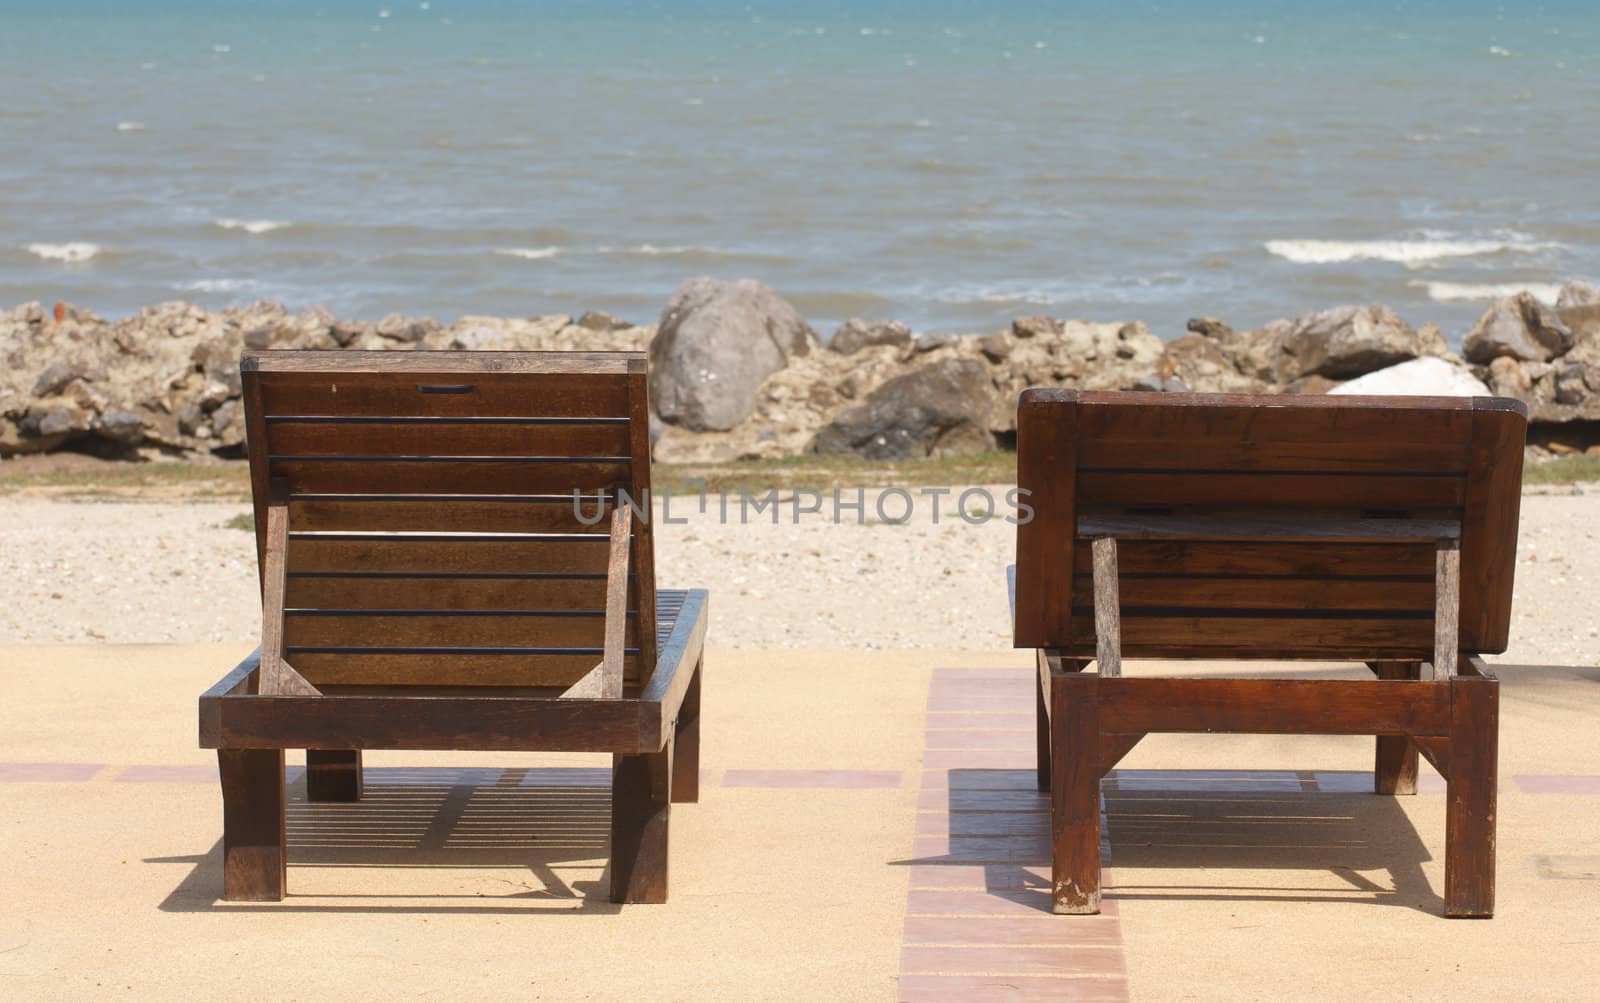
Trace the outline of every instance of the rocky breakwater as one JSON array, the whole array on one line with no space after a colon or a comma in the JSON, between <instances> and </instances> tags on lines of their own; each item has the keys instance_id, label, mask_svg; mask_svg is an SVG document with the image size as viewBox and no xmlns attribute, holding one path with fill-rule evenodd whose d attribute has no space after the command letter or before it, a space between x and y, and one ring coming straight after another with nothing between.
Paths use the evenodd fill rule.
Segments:
<instances>
[{"instance_id":1,"label":"rocky breakwater","mask_svg":"<svg viewBox=\"0 0 1600 1003\"><path fill-rule=\"evenodd\" d=\"M649 350L659 460L699 462L818 453L892 460L1008 446L1015 434L1015 399L1026 386L1236 393L1497 393L1524 399L1543 438L1589 443L1600 426L1600 289L1574 281L1552 307L1524 294L1496 303L1485 312L1454 354L1435 326L1412 327L1385 306L1344 306L1239 332L1214 317L1195 319L1182 337L1164 342L1140 322L1098 323L1042 317L1018 317L1007 331L917 336L902 322L850 320L825 345L792 305L758 281L699 278L685 283L668 302L658 325L633 325L602 314L521 318L464 317L451 324L394 315L377 322L342 321L319 307L293 313L270 301L214 313L187 303L165 303L112 323L82 309L25 304L0 317L0 456L68 447L122 456L141 452L241 454L244 434L238 363L242 350L265 348Z\"/></svg>"}]
</instances>

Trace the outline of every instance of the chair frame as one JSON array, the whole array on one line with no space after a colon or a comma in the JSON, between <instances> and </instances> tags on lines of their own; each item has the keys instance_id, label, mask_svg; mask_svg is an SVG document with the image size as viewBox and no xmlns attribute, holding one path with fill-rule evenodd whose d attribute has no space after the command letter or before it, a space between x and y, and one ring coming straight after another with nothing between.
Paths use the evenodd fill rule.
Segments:
<instances>
[{"instance_id":1,"label":"chair frame","mask_svg":"<svg viewBox=\"0 0 1600 1003\"><path fill-rule=\"evenodd\" d=\"M1050 793L1052 826L1052 909L1063 914L1097 913L1101 904L1101 780L1148 733L1376 734L1374 785L1379 794L1415 794L1419 752L1447 781L1444 913L1455 918L1493 915L1499 685L1478 654L1503 649L1510 602L1510 557L1504 540L1515 541L1515 503L1487 526L1474 506L1497 504L1520 483L1521 424L1504 420L1507 410L1526 415L1513 401L1429 401L1420 404L1495 416L1472 425L1473 456L1493 467L1481 497L1470 493L1464 520L1207 518L1179 515L1075 516L1072 529L1035 523L1018 528L1019 566L1010 573L1018 647L1036 647L1037 774L1040 790ZM1427 544L1435 547L1434 649L1431 660L1393 657L1364 659L1376 680L1322 680L1253 678L1123 677L1118 564L1119 540L1240 540L1328 543ZM1025 489L1059 464L1075 462L1070 446L1027 453L1060 431L1050 408L1080 403L1235 407L1285 406L1281 399L1034 391L1024 393L1019 424L1020 483ZM1064 533L1091 544L1094 638L1091 648L1044 643L1052 632L1050 590L1071 586L1073 569L1028 556L1071 545ZM1462 543L1495 549L1489 578L1473 582L1478 590L1473 650L1461 652ZM1346 399L1335 407L1418 407L1417 399ZM1331 660L1316 653L1279 649L1255 657ZM1148 657L1208 657L1165 649ZM1062 502L1046 487L1043 504ZM1316 401L1298 401L1286 406L1316 407Z\"/></svg>"}]
</instances>

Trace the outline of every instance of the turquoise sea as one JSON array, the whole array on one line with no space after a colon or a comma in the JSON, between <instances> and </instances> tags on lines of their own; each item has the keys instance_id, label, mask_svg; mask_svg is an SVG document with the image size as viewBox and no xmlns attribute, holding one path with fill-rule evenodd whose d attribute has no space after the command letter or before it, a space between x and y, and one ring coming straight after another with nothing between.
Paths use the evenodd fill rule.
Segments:
<instances>
[{"instance_id":1,"label":"turquoise sea","mask_svg":"<svg viewBox=\"0 0 1600 1003\"><path fill-rule=\"evenodd\" d=\"M218 306L265 297L372 319L395 310L450 319L465 312L524 315L595 308L650 322L678 281L695 274L761 277L794 301L825 335L844 317L903 318L922 330L982 330L1024 313L1146 322L1167 338L1200 313L1244 326L1345 302L1387 302L1413 323L1439 322L1456 342L1491 297L1521 287L1548 296L1568 277L1600 278L1600 3L1169 3L877 2L857 3L515 3L490 0L64 3L0 5L0 305L61 298L115 316L173 297Z\"/></svg>"}]
</instances>

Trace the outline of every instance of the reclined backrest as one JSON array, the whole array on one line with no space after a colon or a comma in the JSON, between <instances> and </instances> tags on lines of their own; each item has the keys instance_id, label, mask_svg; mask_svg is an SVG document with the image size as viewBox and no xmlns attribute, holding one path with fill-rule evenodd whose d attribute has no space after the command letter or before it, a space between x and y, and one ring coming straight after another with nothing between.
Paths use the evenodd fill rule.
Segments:
<instances>
[{"instance_id":1,"label":"reclined backrest","mask_svg":"<svg viewBox=\"0 0 1600 1003\"><path fill-rule=\"evenodd\" d=\"M288 489L288 531L284 632L285 660L314 685L565 686L577 680L601 660L610 520L619 489L643 504L650 482L646 365L643 353L514 352L288 351L246 355L242 367L258 548L264 556L270 484ZM655 659L655 589L650 526L635 517L630 539L626 679L634 682Z\"/></svg>"},{"instance_id":2,"label":"reclined backrest","mask_svg":"<svg viewBox=\"0 0 1600 1003\"><path fill-rule=\"evenodd\" d=\"M1412 519L1460 523L1460 651L1500 652L1507 643L1526 419L1521 403L1495 398L1264 397L1093 392L1047 389L1024 392L1018 412L1018 477L1035 514L1018 532L1015 645L1057 648L1072 657L1095 657L1091 545L1079 520L1179 517L1213 523L1299 525L1315 519ZM1434 640L1435 546L1431 543L1246 538L1118 540L1122 649L1126 657L1429 660Z\"/></svg>"}]
</instances>

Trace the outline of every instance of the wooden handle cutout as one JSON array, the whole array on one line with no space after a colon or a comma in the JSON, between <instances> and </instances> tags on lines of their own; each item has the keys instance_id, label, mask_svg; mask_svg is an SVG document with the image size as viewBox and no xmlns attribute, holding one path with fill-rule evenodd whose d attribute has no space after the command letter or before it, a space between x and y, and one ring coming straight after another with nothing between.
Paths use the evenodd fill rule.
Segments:
<instances>
[{"instance_id":1,"label":"wooden handle cutout","mask_svg":"<svg viewBox=\"0 0 1600 1003\"><path fill-rule=\"evenodd\" d=\"M474 392L476 388L474 384L418 384L417 389L420 393L429 394L468 394Z\"/></svg>"}]
</instances>

